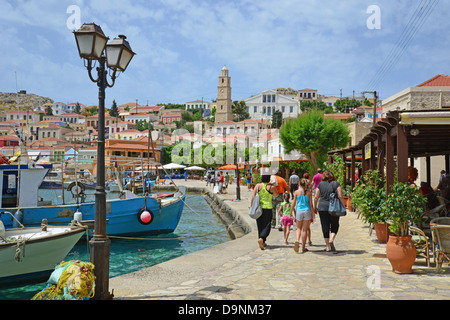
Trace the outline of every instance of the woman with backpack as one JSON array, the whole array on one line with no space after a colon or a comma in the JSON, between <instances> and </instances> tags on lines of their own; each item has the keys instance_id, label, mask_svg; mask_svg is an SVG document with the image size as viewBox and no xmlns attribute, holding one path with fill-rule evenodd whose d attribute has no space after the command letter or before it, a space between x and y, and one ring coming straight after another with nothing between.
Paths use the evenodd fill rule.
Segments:
<instances>
[{"instance_id":1,"label":"woman with backpack","mask_svg":"<svg viewBox=\"0 0 450 320\"><path fill-rule=\"evenodd\" d=\"M322 180L317 187L314 199L314 211L319 213L322 229L323 236L326 244L326 249L324 250L328 252L332 251L336 251L334 243L339 227L339 216L332 215L328 212L330 200L330 196L332 193L336 193L340 201L344 203L342 188L331 171L327 170L323 173Z\"/></svg>"},{"instance_id":2,"label":"woman with backpack","mask_svg":"<svg viewBox=\"0 0 450 320\"><path fill-rule=\"evenodd\" d=\"M260 203L262 210L262 215L257 219L256 219L258 231L258 245L262 251L267 246L266 241L271 229L272 211L273 206L272 203L272 196L278 197L278 192L275 186L269 183L270 181L270 175L261 175L261 183L259 183L255 186L253 194L251 201L251 205L253 205L253 201L257 193L259 195Z\"/></svg>"}]
</instances>

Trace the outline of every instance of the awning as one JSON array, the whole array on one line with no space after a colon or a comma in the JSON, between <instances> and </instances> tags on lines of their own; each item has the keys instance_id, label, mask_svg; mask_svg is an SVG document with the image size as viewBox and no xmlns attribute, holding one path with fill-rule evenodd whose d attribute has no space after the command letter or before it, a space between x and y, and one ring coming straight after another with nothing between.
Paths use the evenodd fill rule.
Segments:
<instances>
[{"instance_id":1,"label":"awning","mask_svg":"<svg viewBox=\"0 0 450 320\"><path fill-rule=\"evenodd\" d=\"M405 112L401 113L401 118L400 123L403 125L421 125L419 124L428 125L450 125L450 113L443 111L438 111L434 112Z\"/></svg>"}]
</instances>

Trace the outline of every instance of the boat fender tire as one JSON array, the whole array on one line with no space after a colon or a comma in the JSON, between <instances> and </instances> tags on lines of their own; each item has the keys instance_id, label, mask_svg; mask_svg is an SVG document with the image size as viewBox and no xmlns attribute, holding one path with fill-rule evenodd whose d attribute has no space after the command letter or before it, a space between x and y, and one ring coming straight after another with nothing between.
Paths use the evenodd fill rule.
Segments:
<instances>
[{"instance_id":1,"label":"boat fender tire","mask_svg":"<svg viewBox=\"0 0 450 320\"><path fill-rule=\"evenodd\" d=\"M140 209L137 215L137 216L139 223L143 224L144 225L148 225L152 223L154 218L154 215L152 211L146 208L141 208L143 209Z\"/></svg>"},{"instance_id":2,"label":"boat fender tire","mask_svg":"<svg viewBox=\"0 0 450 320\"><path fill-rule=\"evenodd\" d=\"M67 188L67 191L70 191L72 194L76 194L76 190L74 193L72 190L73 188L77 187L81 188L80 189L79 193L84 193L85 189L86 189L85 185L81 182L71 182Z\"/></svg>"}]
</instances>

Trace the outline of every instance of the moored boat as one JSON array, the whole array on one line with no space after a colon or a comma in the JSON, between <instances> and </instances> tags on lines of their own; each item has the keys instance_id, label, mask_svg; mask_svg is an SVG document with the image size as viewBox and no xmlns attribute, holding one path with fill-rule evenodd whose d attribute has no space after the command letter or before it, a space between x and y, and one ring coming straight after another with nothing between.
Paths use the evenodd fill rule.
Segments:
<instances>
[{"instance_id":1,"label":"moored boat","mask_svg":"<svg viewBox=\"0 0 450 320\"><path fill-rule=\"evenodd\" d=\"M16 220L4 215L0 215L1 220L7 228L17 227L17 220L26 227L39 226L43 218L48 220L49 225L66 225L74 219L75 212L77 217L81 216L81 223L89 223L92 229L95 218L95 202L78 203L63 205L50 205L47 200L45 203L38 201L38 189L42 181L51 168L51 165L0 165L0 181L1 201L0 212L6 210L10 212L15 216ZM164 198L153 195L138 196L127 190L122 191L116 199L108 199L106 205L107 235L161 234L173 232L177 226L183 210L185 198L185 188L180 187L178 192Z\"/></svg>"},{"instance_id":2,"label":"moored boat","mask_svg":"<svg viewBox=\"0 0 450 320\"><path fill-rule=\"evenodd\" d=\"M0 285L18 283L48 277L54 269L56 265L66 258L67 255L86 232L85 228L77 226L49 226L44 224L40 227L5 229L0 220Z\"/></svg>"}]
</instances>

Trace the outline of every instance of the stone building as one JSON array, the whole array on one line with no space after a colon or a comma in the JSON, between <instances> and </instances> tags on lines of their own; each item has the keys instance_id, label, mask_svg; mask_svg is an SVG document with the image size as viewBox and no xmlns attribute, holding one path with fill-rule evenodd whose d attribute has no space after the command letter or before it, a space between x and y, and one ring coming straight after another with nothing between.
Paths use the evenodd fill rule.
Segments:
<instances>
[{"instance_id":1,"label":"stone building","mask_svg":"<svg viewBox=\"0 0 450 320\"><path fill-rule=\"evenodd\" d=\"M416 86L408 88L384 100L382 104L383 114L385 116L387 112L394 110L406 110L429 109L435 109L450 108L450 76L440 74Z\"/></svg>"},{"instance_id":2,"label":"stone building","mask_svg":"<svg viewBox=\"0 0 450 320\"><path fill-rule=\"evenodd\" d=\"M382 105L384 117L388 111L396 110L445 109L450 109L450 76L440 74L416 86L408 88L384 100ZM432 187L437 187L440 171L445 168L445 160L444 156L430 156L431 172L431 181ZM416 184L426 180L426 157L410 159L410 164L417 168L419 175Z\"/></svg>"}]
</instances>

